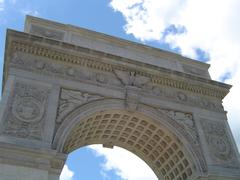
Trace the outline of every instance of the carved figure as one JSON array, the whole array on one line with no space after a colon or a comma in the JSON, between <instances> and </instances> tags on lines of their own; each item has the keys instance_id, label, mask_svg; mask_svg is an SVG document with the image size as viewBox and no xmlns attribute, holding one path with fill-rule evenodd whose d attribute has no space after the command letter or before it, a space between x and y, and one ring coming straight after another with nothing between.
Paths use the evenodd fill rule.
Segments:
<instances>
[{"instance_id":1,"label":"carved figure","mask_svg":"<svg viewBox=\"0 0 240 180\"><path fill-rule=\"evenodd\" d=\"M78 106L79 106L85 103L99 99L103 98L103 97L98 95L86 93L84 92L72 90L62 88L61 91L59 105L58 109L57 120L55 120L59 123L61 123L64 117Z\"/></svg>"}]
</instances>

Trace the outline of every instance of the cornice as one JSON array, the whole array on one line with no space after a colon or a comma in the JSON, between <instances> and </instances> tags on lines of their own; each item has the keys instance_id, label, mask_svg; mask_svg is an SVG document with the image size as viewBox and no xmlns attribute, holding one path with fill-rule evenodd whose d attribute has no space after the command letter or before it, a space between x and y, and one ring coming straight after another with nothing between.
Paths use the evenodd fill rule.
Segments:
<instances>
[{"instance_id":1,"label":"cornice","mask_svg":"<svg viewBox=\"0 0 240 180\"><path fill-rule=\"evenodd\" d=\"M163 57L169 60L170 61L174 59L178 59L177 60L187 64L189 63L192 64L197 64L197 65L202 67L209 68L210 65L206 63L200 61L196 61L190 58L182 56L182 55L172 52L143 44L116 37L106 34L99 32L98 32L84 28L62 23L36 17L27 15L29 16L26 16L25 27L25 32L29 32L28 25L33 24L56 29L62 31L74 33L76 35L82 35L87 37L93 40L99 40L103 42L110 42L117 45L125 47L131 46L132 48L141 52L146 52L144 53L152 52L149 54L159 57Z\"/></svg>"},{"instance_id":2,"label":"cornice","mask_svg":"<svg viewBox=\"0 0 240 180\"><path fill-rule=\"evenodd\" d=\"M150 78L152 83L170 87L199 94L206 96L210 96L220 98L224 98L229 91L231 86L226 84L211 80L202 78L188 74L159 67L139 62L129 59L86 48L81 47L66 43L41 37L11 30L9 30L7 34L7 43L6 50L9 57L15 52L21 52L54 60L59 61L70 64L82 66L94 69L101 71L109 72L113 72L115 70L127 71L131 72L133 71L142 76ZM5 67L8 63L5 56ZM110 64L109 60L113 61ZM105 58L107 60L103 62ZM6 67L5 68L5 74L6 72Z\"/></svg>"}]
</instances>

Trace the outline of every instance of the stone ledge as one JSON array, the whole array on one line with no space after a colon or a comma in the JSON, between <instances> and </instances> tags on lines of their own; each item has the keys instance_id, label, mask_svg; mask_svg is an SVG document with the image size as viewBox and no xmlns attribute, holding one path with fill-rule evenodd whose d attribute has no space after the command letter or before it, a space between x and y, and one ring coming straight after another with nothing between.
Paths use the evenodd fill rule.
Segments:
<instances>
[{"instance_id":1,"label":"stone ledge","mask_svg":"<svg viewBox=\"0 0 240 180\"><path fill-rule=\"evenodd\" d=\"M0 163L2 164L17 165L34 168L46 170L50 171L48 172L60 173L67 157L68 156L62 153L58 153L57 151L49 149L39 149L22 147L18 145L15 145L1 142L0 145Z\"/></svg>"},{"instance_id":2,"label":"stone ledge","mask_svg":"<svg viewBox=\"0 0 240 180\"><path fill-rule=\"evenodd\" d=\"M26 16L25 27L24 32L50 38L84 47L87 47L96 50L104 51L105 53L114 54L123 57L127 57L131 59L135 59L138 61L155 65L159 66L163 66L167 65L168 69L173 69L185 72L185 68L180 66L189 65L195 68L199 68L205 71L205 75L201 74L200 76L204 76L209 79L209 75L207 69L209 68L209 64L208 64L190 59L177 54L141 44L101 33L78 27L71 25L61 23L39 18L31 16ZM98 45L101 44L101 46Z\"/></svg>"}]
</instances>

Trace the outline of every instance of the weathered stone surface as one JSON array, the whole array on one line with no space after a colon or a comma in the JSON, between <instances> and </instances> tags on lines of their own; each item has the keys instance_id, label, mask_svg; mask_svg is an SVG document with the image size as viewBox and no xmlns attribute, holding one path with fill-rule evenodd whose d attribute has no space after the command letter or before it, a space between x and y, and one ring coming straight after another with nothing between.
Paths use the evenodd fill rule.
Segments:
<instances>
[{"instance_id":1,"label":"weathered stone surface","mask_svg":"<svg viewBox=\"0 0 240 180\"><path fill-rule=\"evenodd\" d=\"M66 159L66 155L75 149L90 144L99 143L106 147L120 146L134 153L144 160L153 170L159 179L204 179L240 179L239 154L227 124L225 111L222 106L222 99L228 94L230 86L210 79L206 64L194 61L175 54L111 37L98 33L33 17L27 17L25 33L8 30L7 37L3 89L3 96L0 105L0 178L15 180L32 179L57 180Z\"/></svg>"},{"instance_id":2,"label":"weathered stone surface","mask_svg":"<svg viewBox=\"0 0 240 180\"><path fill-rule=\"evenodd\" d=\"M45 115L47 107L48 95L49 91L48 90L38 86L24 82L19 81L14 84L14 88L11 97L9 97L7 109L4 114L2 121L1 135L2 134L21 138L25 138L41 140L43 131L42 131L46 115Z\"/></svg>"}]
</instances>

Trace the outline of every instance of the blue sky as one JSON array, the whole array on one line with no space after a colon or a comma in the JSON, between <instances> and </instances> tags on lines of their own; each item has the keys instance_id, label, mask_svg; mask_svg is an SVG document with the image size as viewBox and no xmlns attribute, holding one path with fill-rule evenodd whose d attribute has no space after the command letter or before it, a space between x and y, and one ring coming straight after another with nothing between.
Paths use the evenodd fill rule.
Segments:
<instances>
[{"instance_id":1,"label":"blue sky","mask_svg":"<svg viewBox=\"0 0 240 180\"><path fill-rule=\"evenodd\" d=\"M122 38L179 53L183 55L203 61L211 64L210 72L213 79L222 81L233 85L231 92L224 100L224 105L228 113L229 122L238 146L240 149L240 135L239 131L240 125L239 119L240 115L239 97L240 87L239 83L240 81L240 55L239 51L240 45L240 20L238 15L238 11L240 4L238 0L224 1L210 0L212 1L203 0L195 3L191 0L174 0L170 1L164 0L160 1L152 0L85 0L40 0L0 0L0 76L2 77L3 54L4 52L6 29L9 28L21 31L23 30L25 15L28 14L48 19L89 29ZM89 148L82 148L71 153L67 161L69 172L73 170L73 175L72 179L77 180L81 178L85 180L102 179L123 179L136 180L130 175L126 175L126 171L112 161L110 157L107 153ZM111 165L107 169L106 165L109 161ZM71 180L71 175L63 180ZM149 179L155 179L151 174Z\"/></svg>"},{"instance_id":2,"label":"blue sky","mask_svg":"<svg viewBox=\"0 0 240 180\"><path fill-rule=\"evenodd\" d=\"M121 178L116 174L114 170L110 170L105 172L106 171L102 170L103 163L105 160L103 156L97 156L93 149L87 148L81 148L77 150L71 153L71 154L68 158L67 163L68 167L75 173L73 178L76 180L80 179L99 180L104 179L108 179L121 180Z\"/></svg>"}]
</instances>

